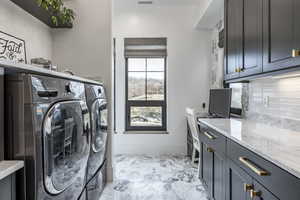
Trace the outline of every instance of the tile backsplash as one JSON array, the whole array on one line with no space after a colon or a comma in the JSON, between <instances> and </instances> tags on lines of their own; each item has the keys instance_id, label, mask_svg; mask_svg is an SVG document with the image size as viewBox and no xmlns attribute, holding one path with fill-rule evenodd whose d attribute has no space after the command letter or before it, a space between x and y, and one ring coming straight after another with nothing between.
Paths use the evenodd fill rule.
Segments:
<instances>
[{"instance_id":1,"label":"tile backsplash","mask_svg":"<svg viewBox=\"0 0 300 200\"><path fill-rule=\"evenodd\" d=\"M245 97L242 99L245 112L245 118L262 122L273 126L291 129L296 131L300 131L300 77L286 78L279 79L271 77L269 77L262 79L254 80L249 83L244 85L244 93L246 93L249 98Z\"/></svg>"}]
</instances>

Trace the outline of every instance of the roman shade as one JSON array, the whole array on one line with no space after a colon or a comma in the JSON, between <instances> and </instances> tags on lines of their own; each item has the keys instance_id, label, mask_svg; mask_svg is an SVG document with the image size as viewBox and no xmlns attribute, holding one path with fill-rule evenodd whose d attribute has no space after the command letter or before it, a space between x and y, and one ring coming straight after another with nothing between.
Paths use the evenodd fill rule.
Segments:
<instances>
[{"instance_id":1,"label":"roman shade","mask_svg":"<svg viewBox=\"0 0 300 200\"><path fill-rule=\"evenodd\" d=\"M130 58L147 57L163 57L167 56L167 38L125 38L124 41L124 53L126 58Z\"/></svg>"}]
</instances>

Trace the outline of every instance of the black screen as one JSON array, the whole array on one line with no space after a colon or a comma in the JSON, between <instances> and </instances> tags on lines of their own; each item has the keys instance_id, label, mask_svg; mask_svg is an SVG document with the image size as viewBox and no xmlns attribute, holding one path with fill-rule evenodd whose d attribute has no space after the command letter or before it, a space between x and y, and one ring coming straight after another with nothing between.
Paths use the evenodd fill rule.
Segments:
<instances>
[{"instance_id":1,"label":"black screen","mask_svg":"<svg viewBox=\"0 0 300 200\"><path fill-rule=\"evenodd\" d=\"M231 100L231 95L232 91L229 87L229 89L212 89L210 90L209 109L209 114L216 117L227 118L229 118L230 114Z\"/></svg>"}]
</instances>

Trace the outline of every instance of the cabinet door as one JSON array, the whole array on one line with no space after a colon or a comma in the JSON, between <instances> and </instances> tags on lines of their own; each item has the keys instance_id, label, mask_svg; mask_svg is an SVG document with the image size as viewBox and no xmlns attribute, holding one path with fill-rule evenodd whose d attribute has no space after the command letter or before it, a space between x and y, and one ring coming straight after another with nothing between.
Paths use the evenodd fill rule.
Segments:
<instances>
[{"instance_id":1,"label":"cabinet door","mask_svg":"<svg viewBox=\"0 0 300 200\"><path fill-rule=\"evenodd\" d=\"M262 186L262 185L255 181L254 182L254 189L250 191L250 195L252 200L280 200L276 197Z\"/></svg>"},{"instance_id":2,"label":"cabinet door","mask_svg":"<svg viewBox=\"0 0 300 200\"><path fill-rule=\"evenodd\" d=\"M263 20L264 38L263 66L263 71L270 71L282 69L295 66L300 64L300 61L299 57L293 58L293 49L300 50L299 41L300 40L299 29L298 16L299 0L264 0L263 12L264 12Z\"/></svg>"},{"instance_id":3,"label":"cabinet door","mask_svg":"<svg viewBox=\"0 0 300 200\"><path fill-rule=\"evenodd\" d=\"M229 161L228 161L227 165L226 178L226 200L250 200L250 193L249 193L253 186L252 182L252 178L248 175L240 168L233 163Z\"/></svg>"},{"instance_id":4,"label":"cabinet door","mask_svg":"<svg viewBox=\"0 0 300 200\"><path fill-rule=\"evenodd\" d=\"M214 152L213 161L213 196L214 200L224 200L225 190L225 179L224 175L225 159L221 154L218 154L218 152Z\"/></svg>"},{"instance_id":5,"label":"cabinet door","mask_svg":"<svg viewBox=\"0 0 300 200\"><path fill-rule=\"evenodd\" d=\"M203 157L203 161L202 159L203 165L202 163L203 169L203 181L204 183L207 187L209 193L212 197L213 191L213 158L213 154L210 148L205 144L203 144L203 153L202 151Z\"/></svg>"},{"instance_id":6,"label":"cabinet door","mask_svg":"<svg viewBox=\"0 0 300 200\"><path fill-rule=\"evenodd\" d=\"M239 0L226 0L225 3L225 14L226 18L225 22L226 32L226 38L225 61L225 67L224 71L225 75L225 79L227 80L240 77L239 76L239 72L236 72L237 69L242 66L242 47L243 41L242 43L243 21L243 1Z\"/></svg>"},{"instance_id":7,"label":"cabinet door","mask_svg":"<svg viewBox=\"0 0 300 200\"><path fill-rule=\"evenodd\" d=\"M262 22L263 0L244 0L243 13L243 26L244 30L240 32L243 36L243 63L242 68L240 73L240 77L252 75L262 72L262 52L263 44L262 46L263 37Z\"/></svg>"}]
</instances>

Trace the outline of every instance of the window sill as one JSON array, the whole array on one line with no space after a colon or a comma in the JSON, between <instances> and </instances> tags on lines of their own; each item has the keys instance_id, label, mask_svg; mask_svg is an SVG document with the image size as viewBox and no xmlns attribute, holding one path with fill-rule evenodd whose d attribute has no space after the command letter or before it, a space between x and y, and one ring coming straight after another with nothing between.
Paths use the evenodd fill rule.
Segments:
<instances>
[{"instance_id":1,"label":"window sill","mask_svg":"<svg viewBox=\"0 0 300 200\"><path fill-rule=\"evenodd\" d=\"M159 135L164 134L169 134L169 132L167 131L125 131L122 133L127 134L140 134L138 135L147 134Z\"/></svg>"}]
</instances>

